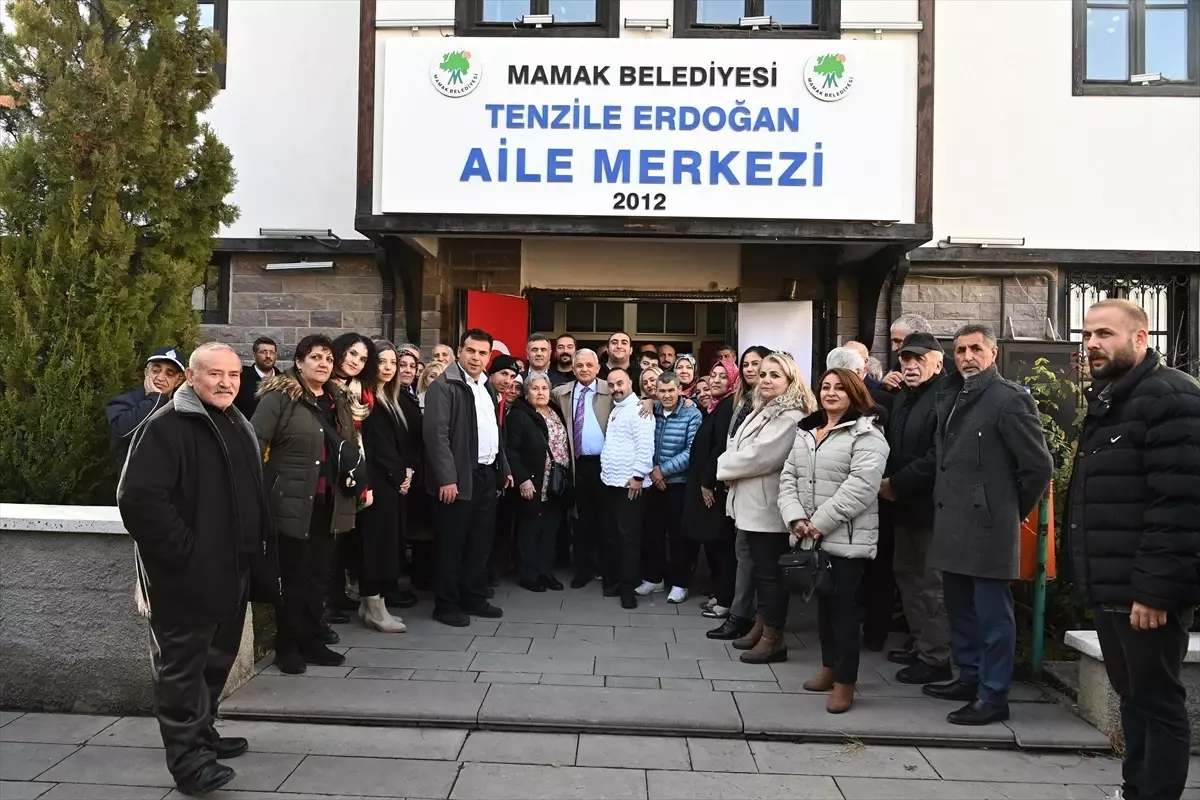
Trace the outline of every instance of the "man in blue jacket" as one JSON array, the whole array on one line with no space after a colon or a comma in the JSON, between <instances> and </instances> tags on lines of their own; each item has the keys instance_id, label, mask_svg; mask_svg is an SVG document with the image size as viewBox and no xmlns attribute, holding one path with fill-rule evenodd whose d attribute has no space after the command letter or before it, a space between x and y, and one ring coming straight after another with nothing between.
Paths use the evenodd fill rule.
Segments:
<instances>
[{"instance_id":1,"label":"man in blue jacket","mask_svg":"<svg viewBox=\"0 0 1200 800\"><path fill-rule=\"evenodd\" d=\"M654 467L649 477L651 481L646 523L643 531L641 559L642 582L634 592L642 596L665 590L666 548L670 538L673 557L680 539L691 447L702 420L700 409L685 404L679 379L674 372L667 372L660 376L658 383L658 402L654 405L655 425L655 440ZM672 603L683 603L689 594L685 584L673 585L667 600Z\"/></svg>"},{"instance_id":2,"label":"man in blue jacket","mask_svg":"<svg viewBox=\"0 0 1200 800\"><path fill-rule=\"evenodd\" d=\"M184 382L184 359L182 350L174 347L164 347L156 350L148 359L145 367L143 385L110 401L105 409L111 435L114 452L118 465L123 466L134 434L151 414L168 403L176 389Z\"/></svg>"}]
</instances>

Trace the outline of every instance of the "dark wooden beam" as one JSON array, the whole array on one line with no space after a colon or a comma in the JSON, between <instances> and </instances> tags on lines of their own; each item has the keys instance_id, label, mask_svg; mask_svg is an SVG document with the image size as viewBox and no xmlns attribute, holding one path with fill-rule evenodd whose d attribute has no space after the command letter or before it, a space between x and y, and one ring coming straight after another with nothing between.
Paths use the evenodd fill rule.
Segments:
<instances>
[{"instance_id":1,"label":"dark wooden beam","mask_svg":"<svg viewBox=\"0 0 1200 800\"><path fill-rule=\"evenodd\" d=\"M357 164L356 213L360 215L370 214L373 210L375 91L377 39L376 26L377 0L360 0L360 35L357 134Z\"/></svg>"},{"instance_id":2,"label":"dark wooden beam","mask_svg":"<svg viewBox=\"0 0 1200 800\"><path fill-rule=\"evenodd\" d=\"M1176 267L1183 268L1200 266L1200 252L1192 251L1102 250L1078 249L1053 249L958 247L923 247L910 251L909 258L910 262L1010 263L1120 265L1140 265L1154 267Z\"/></svg>"},{"instance_id":3,"label":"dark wooden beam","mask_svg":"<svg viewBox=\"0 0 1200 800\"><path fill-rule=\"evenodd\" d=\"M355 228L365 234L402 234L514 236L549 235L584 237L591 236L616 236L634 238L695 238L729 240L807 241L841 244L851 241L903 245L908 250L932 238L932 224L902 224L878 225L867 222L845 222L778 220L596 217L570 217L490 215L389 214L385 215L358 215Z\"/></svg>"},{"instance_id":4,"label":"dark wooden beam","mask_svg":"<svg viewBox=\"0 0 1200 800\"><path fill-rule=\"evenodd\" d=\"M917 37L917 66L918 70L917 93L916 180L914 218L917 223L932 223L933 212L934 116L935 0L918 0L918 17L923 26Z\"/></svg>"},{"instance_id":5,"label":"dark wooden beam","mask_svg":"<svg viewBox=\"0 0 1200 800\"><path fill-rule=\"evenodd\" d=\"M240 253L274 253L332 257L352 255L365 255L373 253L377 248L376 244L369 240L341 240L337 246L326 247L311 240L303 239L239 238L215 238L213 242L213 252Z\"/></svg>"}]
</instances>

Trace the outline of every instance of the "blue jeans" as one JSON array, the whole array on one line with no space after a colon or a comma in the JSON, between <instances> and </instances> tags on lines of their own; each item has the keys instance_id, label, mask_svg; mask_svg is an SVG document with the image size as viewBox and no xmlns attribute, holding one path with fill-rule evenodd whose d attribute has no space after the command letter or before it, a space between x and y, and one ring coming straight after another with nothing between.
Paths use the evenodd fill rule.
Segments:
<instances>
[{"instance_id":1,"label":"blue jeans","mask_svg":"<svg viewBox=\"0 0 1200 800\"><path fill-rule=\"evenodd\" d=\"M1015 662L1016 630L1010 581L980 578L945 571L943 575L945 605L950 627L952 657L959 670L959 680L965 683L978 685L977 697L980 701L1000 705L1006 704Z\"/></svg>"}]
</instances>

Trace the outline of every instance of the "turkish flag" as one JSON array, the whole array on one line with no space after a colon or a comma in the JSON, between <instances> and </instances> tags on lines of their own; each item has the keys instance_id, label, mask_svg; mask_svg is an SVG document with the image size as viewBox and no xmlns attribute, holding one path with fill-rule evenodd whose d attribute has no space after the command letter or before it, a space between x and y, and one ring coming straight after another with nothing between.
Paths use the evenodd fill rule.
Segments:
<instances>
[{"instance_id":1,"label":"turkish flag","mask_svg":"<svg viewBox=\"0 0 1200 800\"><path fill-rule=\"evenodd\" d=\"M525 348L528 336L528 301L524 297L467 290L466 323L467 328L479 328L493 336L493 358L497 351L526 361Z\"/></svg>"}]
</instances>

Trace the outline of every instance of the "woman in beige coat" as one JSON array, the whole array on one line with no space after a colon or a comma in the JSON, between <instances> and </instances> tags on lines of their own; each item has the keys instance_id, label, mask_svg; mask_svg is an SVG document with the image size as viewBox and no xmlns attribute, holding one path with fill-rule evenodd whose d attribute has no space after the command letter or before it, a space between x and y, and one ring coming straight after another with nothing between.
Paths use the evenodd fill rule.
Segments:
<instances>
[{"instance_id":1,"label":"woman in beige coat","mask_svg":"<svg viewBox=\"0 0 1200 800\"><path fill-rule=\"evenodd\" d=\"M878 493L889 451L871 396L857 373L842 369L829 369L822 375L819 392L821 409L801 423L779 483L778 508L793 535L807 550L819 541L832 566L834 592L818 598L818 616L822 669L816 678L803 684L806 691L832 692L826 706L829 713L843 713L852 706L859 663L859 611L856 596L866 562L876 556L879 529Z\"/></svg>"},{"instance_id":2,"label":"woman in beige coat","mask_svg":"<svg viewBox=\"0 0 1200 800\"><path fill-rule=\"evenodd\" d=\"M779 511L777 503L780 474L797 432L797 425L813 407L805 403L806 394L810 398L796 363L789 355L776 353L764 358L760 368L754 408L744 422L735 432L717 464L717 478L728 485L727 511L740 535L744 533L753 559L758 606L754 626L748 634L734 642L734 648L748 650L740 657L744 663L769 663L787 660L787 649L782 638L790 598L777 559L788 550L788 528Z\"/></svg>"}]
</instances>

